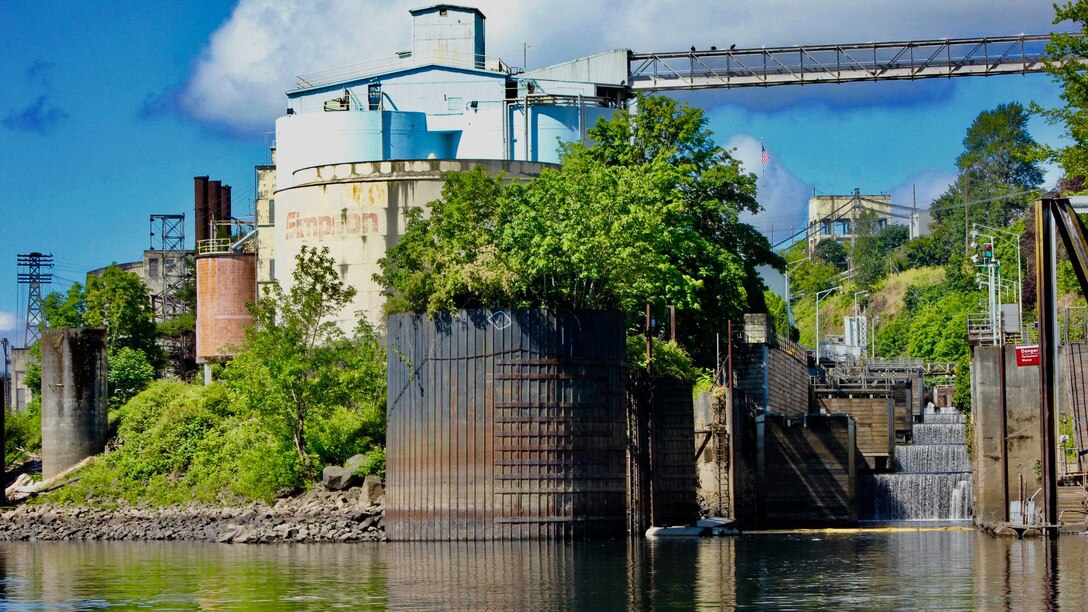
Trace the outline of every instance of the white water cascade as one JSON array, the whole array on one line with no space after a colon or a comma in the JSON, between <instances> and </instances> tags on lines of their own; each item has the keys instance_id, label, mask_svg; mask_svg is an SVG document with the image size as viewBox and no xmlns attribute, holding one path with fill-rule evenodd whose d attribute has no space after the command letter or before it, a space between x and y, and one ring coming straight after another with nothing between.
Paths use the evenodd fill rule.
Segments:
<instances>
[{"instance_id":1,"label":"white water cascade","mask_svg":"<svg viewBox=\"0 0 1088 612\"><path fill-rule=\"evenodd\" d=\"M927 520L935 521L968 520L972 517L972 479L966 445L964 417L956 412L946 413L928 413L923 416L924 421L913 425L913 444L896 446L894 472L885 474L859 474L858 481L859 520L882 521Z\"/></svg>"}]
</instances>

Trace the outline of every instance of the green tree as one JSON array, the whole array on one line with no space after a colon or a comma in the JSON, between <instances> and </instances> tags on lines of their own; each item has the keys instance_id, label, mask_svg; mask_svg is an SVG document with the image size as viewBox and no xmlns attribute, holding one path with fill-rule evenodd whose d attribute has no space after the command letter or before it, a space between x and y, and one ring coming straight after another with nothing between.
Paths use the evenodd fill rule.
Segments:
<instances>
[{"instance_id":1,"label":"green tree","mask_svg":"<svg viewBox=\"0 0 1088 612\"><path fill-rule=\"evenodd\" d=\"M127 347L143 352L156 367L161 367L163 358L161 350L156 346L156 331L151 308L149 290L136 274L124 271L112 264L99 276L91 276L88 280L85 292L85 305L83 320L85 326L105 329L107 334L107 347L112 350Z\"/></svg>"},{"instance_id":2,"label":"green tree","mask_svg":"<svg viewBox=\"0 0 1088 612\"><path fill-rule=\"evenodd\" d=\"M292 442L305 473L312 475L314 462L309 449L312 423L326 421L338 408L371 411L367 433L379 443L385 429L381 410L384 406L384 360L373 330L363 323L355 340L349 339L331 319L349 304L357 291L340 280L327 249L303 247L297 257L291 290L285 291L275 282L252 307L255 325L247 330L245 345L223 372L227 384L247 407L271 418Z\"/></svg>"},{"instance_id":3,"label":"green tree","mask_svg":"<svg viewBox=\"0 0 1088 612\"><path fill-rule=\"evenodd\" d=\"M1064 128L1064 135L1069 144L1063 147L1040 147L1041 154L1060 164L1067 178L1075 180L1083 188L1083 177L1088 177L1088 72L1080 59L1088 55L1088 26L1088 2L1077 0L1054 5L1056 13L1053 22L1056 26L1066 21L1072 22L1079 32L1071 33L1052 32L1047 48L1047 56L1044 61L1048 71L1061 86L1064 105L1058 108L1045 109L1035 104L1031 110L1040 114L1050 123Z\"/></svg>"},{"instance_id":4,"label":"green tree","mask_svg":"<svg viewBox=\"0 0 1088 612\"><path fill-rule=\"evenodd\" d=\"M147 387L155 378L155 369L144 352L128 347L121 347L110 351L108 358L108 382L110 395L109 400L111 408L116 408L123 404Z\"/></svg>"},{"instance_id":5,"label":"green tree","mask_svg":"<svg viewBox=\"0 0 1088 612\"><path fill-rule=\"evenodd\" d=\"M43 299L42 310L44 320L52 327L67 327L76 328L85 326L84 316L86 307L86 297L83 286L78 282L73 284L64 295L57 292L52 292Z\"/></svg>"},{"instance_id":6,"label":"green tree","mask_svg":"<svg viewBox=\"0 0 1088 612\"><path fill-rule=\"evenodd\" d=\"M957 159L957 165L961 172L969 175L971 183L989 187L1005 186L1021 190L1035 188L1043 182L1043 173L1035 156L1038 145L1027 131L1028 113L1018 102L1000 104L992 110L980 113L968 129L963 141L964 150Z\"/></svg>"},{"instance_id":7,"label":"green tree","mask_svg":"<svg viewBox=\"0 0 1088 612\"><path fill-rule=\"evenodd\" d=\"M109 371L110 405L116 407L143 389L153 378L165 359L163 353L156 343L156 330L151 309L149 292L137 275L111 265L99 276L89 277L86 287L75 282L64 295L55 291L43 298L43 317L47 325L54 328L68 327L72 328L95 327L106 329ZM31 387L37 393L40 387L40 348L32 365L35 385Z\"/></svg>"},{"instance_id":8,"label":"green tree","mask_svg":"<svg viewBox=\"0 0 1088 612\"><path fill-rule=\"evenodd\" d=\"M739 162L713 142L702 112L661 97L640 98L637 113L621 111L590 129L591 144L564 144L560 169L547 169L530 182L510 183L481 171L448 175L442 198L432 204L428 220L418 211L409 212L406 234L381 262L383 271L375 278L386 288L389 311L436 311L470 307L617 308L627 312L633 327L647 300L661 308L670 303L678 308L678 331L683 344L701 364L711 363L714 355L714 335L746 311L764 311L763 288L754 268L763 264L782 265L763 236L737 219L742 211L757 212L755 175L743 172Z\"/></svg>"},{"instance_id":9,"label":"green tree","mask_svg":"<svg viewBox=\"0 0 1088 612\"><path fill-rule=\"evenodd\" d=\"M813 251L813 256L818 259L833 265L840 272L845 271L848 266L848 254L846 246L840 241L827 239L819 241Z\"/></svg>"},{"instance_id":10,"label":"green tree","mask_svg":"<svg viewBox=\"0 0 1088 612\"><path fill-rule=\"evenodd\" d=\"M879 228L876 216L870 212L864 212L858 220L858 235L851 256L855 272L855 279L859 286L867 289L872 287L874 283L887 275L889 268L889 260L894 256L894 252L907 242L910 230L904 225L890 225Z\"/></svg>"}]
</instances>

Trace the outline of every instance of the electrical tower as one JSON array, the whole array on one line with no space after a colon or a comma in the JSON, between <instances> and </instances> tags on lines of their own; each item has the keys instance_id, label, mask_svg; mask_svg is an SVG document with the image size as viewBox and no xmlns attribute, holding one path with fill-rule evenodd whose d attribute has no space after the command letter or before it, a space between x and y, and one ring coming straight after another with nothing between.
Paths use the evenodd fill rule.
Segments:
<instances>
[{"instance_id":1,"label":"electrical tower","mask_svg":"<svg viewBox=\"0 0 1088 612\"><path fill-rule=\"evenodd\" d=\"M43 254L39 252L34 252L27 254L17 254L17 261L19 268L17 276L18 284L28 286L28 294L23 347L28 347L40 338L40 327L44 323L42 309L43 302L42 295L42 285L50 285L52 278L53 258L52 254Z\"/></svg>"},{"instance_id":2,"label":"electrical tower","mask_svg":"<svg viewBox=\"0 0 1088 612\"><path fill-rule=\"evenodd\" d=\"M158 284L159 291L151 296L155 319L160 322L170 320L184 311L184 306L177 296L188 279L188 269L184 244L184 214L158 214L150 216L150 250L155 252L147 264L154 268L145 272L153 289L155 281L154 276L159 275Z\"/></svg>"}]
</instances>

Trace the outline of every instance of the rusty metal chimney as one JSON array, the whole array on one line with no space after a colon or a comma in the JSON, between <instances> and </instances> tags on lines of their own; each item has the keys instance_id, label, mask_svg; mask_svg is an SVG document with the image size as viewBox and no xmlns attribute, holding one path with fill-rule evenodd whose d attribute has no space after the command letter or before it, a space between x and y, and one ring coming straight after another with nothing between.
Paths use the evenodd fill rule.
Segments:
<instances>
[{"instance_id":1,"label":"rusty metal chimney","mask_svg":"<svg viewBox=\"0 0 1088 612\"><path fill-rule=\"evenodd\" d=\"M208 218L209 214L208 201L208 176L194 176L195 234L196 240L198 244L202 241L208 239Z\"/></svg>"},{"instance_id":2,"label":"rusty metal chimney","mask_svg":"<svg viewBox=\"0 0 1088 612\"><path fill-rule=\"evenodd\" d=\"M208 182L207 193L209 217L209 221L215 222L220 220L219 213L219 207L221 187L221 181L217 180L211 180ZM212 231L209 228L209 238L215 238Z\"/></svg>"},{"instance_id":3,"label":"rusty metal chimney","mask_svg":"<svg viewBox=\"0 0 1088 612\"><path fill-rule=\"evenodd\" d=\"M231 199L232 187L228 185L222 185L220 203L220 219L226 221L232 218L232 207Z\"/></svg>"}]
</instances>

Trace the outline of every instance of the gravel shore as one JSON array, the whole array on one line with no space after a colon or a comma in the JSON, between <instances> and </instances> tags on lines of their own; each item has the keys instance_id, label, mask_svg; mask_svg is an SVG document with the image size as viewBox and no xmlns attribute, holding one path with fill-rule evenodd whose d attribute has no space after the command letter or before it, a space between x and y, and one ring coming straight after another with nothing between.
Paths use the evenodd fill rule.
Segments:
<instances>
[{"instance_id":1,"label":"gravel shore","mask_svg":"<svg viewBox=\"0 0 1088 612\"><path fill-rule=\"evenodd\" d=\"M363 486L343 491L328 491L316 489L298 497L279 499L272 505L258 503L237 507L225 507L193 504L158 507L144 505L132 506L122 501L113 509L45 504L25 504L0 511L0 541L25 540L178 540L226 543L337 542L384 541L382 498L371 501Z\"/></svg>"}]
</instances>

